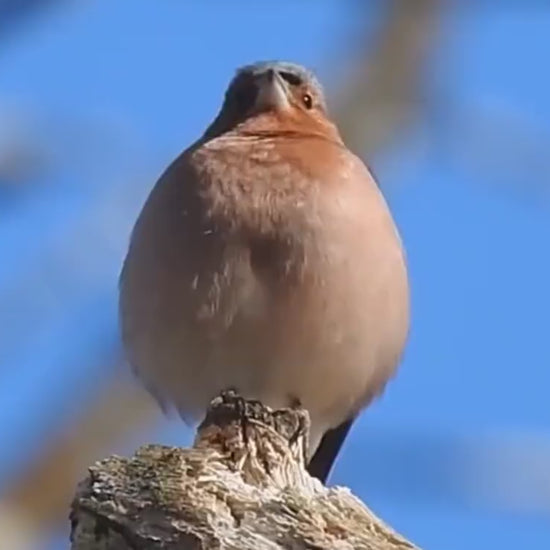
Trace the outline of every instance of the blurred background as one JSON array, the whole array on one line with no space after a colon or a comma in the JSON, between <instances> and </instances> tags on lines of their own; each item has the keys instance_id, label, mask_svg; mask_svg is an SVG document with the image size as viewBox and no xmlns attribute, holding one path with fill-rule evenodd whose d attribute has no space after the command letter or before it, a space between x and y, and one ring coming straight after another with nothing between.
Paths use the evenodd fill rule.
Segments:
<instances>
[{"instance_id":1,"label":"blurred background","mask_svg":"<svg viewBox=\"0 0 550 550\"><path fill-rule=\"evenodd\" d=\"M122 359L116 320L117 278L132 225L149 189L169 162L204 130L219 108L225 87L237 66L261 59L289 59L313 68L325 84L331 109L349 146L370 163L392 207L408 252L413 294L413 328L402 369L383 397L357 423L336 466L331 482L348 485L386 521L425 549L550 548L550 69L550 4L542 0L499 2L495 0L316 0L263 2L104 0L0 0L0 528L2 549L68 549L68 507L76 484L93 461L112 453L128 454L145 442L187 445L193 435L178 419L165 419L130 374Z\"/></svg>"}]
</instances>

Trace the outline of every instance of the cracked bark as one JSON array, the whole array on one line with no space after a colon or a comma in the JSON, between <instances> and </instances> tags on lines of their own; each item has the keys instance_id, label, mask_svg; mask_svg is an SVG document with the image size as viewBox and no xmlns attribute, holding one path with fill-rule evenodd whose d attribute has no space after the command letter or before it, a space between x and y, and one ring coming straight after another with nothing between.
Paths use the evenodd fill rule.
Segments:
<instances>
[{"instance_id":1,"label":"cracked bark","mask_svg":"<svg viewBox=\"0 0 550 550\"><path fill-rule=\"evenodd\" d=\"M290 409L271 411L257 402L245 401L233 393L226 393L213 401L205 419L199 428L193 448L183 449L154 445L142 447L132 458L111 457L95 464L78 487L71 509L71 534L72 550L189 550L224 549L255 550L298 549L321 550L367 549L372 550L404 550L417 548L386 525L345 488L335 487L328 488L309 476L304 468L304 453L307 443L308 417L306 411Z\"/></svg>"}]
</instances>

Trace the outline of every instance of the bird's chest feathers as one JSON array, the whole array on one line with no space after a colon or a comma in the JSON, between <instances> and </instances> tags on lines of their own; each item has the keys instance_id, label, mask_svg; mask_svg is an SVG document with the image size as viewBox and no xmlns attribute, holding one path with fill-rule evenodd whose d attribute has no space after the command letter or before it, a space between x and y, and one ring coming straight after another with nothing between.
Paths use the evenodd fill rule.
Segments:
<instances>
[{"instance_id":1,"label":"bird's chest feathers","mask_svg":"<svg viewBox=\"0 0 550 550\"><path fill-rule=\"evenodd\" d=\"M205 253L209 243L215 243L215 249L225 251L217 256L223 261L218 267L228 284L216 285L218 297L231 290L234 314L255 318L287 301L293 294L303 294L304 288L313 288L317 282L324 241L321 230L322 224L318 203L320 182L300 166L285 159L273 144L263 142L260 146L251 147L245 156L238 148L226 147L213 151L201 159L199 172L201 184L199 191L206 225L210 230L205 239Z\"/></svg>"},{"instance_id":2,"label":"bird's chest feathers","mask_svg":"<svg viewBox=\"0 0 550 550\"><path fill-rule=\"evenodd\" d=\"M211 152L204 160L201 168L202 194L207 213L213 221L223 224L226 230L237 231L249 231L256 235L273 236L282 232L298 231L315 211L315 198L319 185L318 181L279 152L275 143L266 142L249 148L246 155L237 147L226 147L220 150Z\"/></svg>"},{"instance_id":3,"label":"bird's chest feathers","mask_svg":"<svg viewBox=\"0 0 550 550\"><path fill-rule=\"evenodd\" d=\"M321 223L318 210L319 180L302 166L298 165L281 153L273 142L266 141L247 148L247 155L238 146L222 148L212 151L202 159L200 166L201 196L206 221L219 236L233 245L240 244L250 249L252 264L260 270L269 263L276 262L277 268L284 272L291 264L301 262L308 251L311 255L318 244L317 230Z\"/></svg>"},{"instance_id":4,"label":"bird's chest feathers","mask_svg":"<svg viewBox=\"0 0 550 550\"><path fill-rule=\"evenodd\" d=\"M365 231L371 223L366 221L365 206L371 199L367 194L368 185L357 185L351 176L350 161L341 153L341 149L322 142L308 149L317 158L331 159L331 168L307 155L298 155L290 145L268 140L256 143L235 140L230 143L215 143L196 153L195 160L200 183L199 193L208 233L206 240L216 243L217 250L224 249L222 270L242 282L242 291L248 296L266 296L279 303L313 300L324 304L328 286L337 287L333 293L339 299L346 286L341 273L353 273L354 258L369 246ZM246 143L246 154L242 149Z\"/></svg>"}]
</instances>

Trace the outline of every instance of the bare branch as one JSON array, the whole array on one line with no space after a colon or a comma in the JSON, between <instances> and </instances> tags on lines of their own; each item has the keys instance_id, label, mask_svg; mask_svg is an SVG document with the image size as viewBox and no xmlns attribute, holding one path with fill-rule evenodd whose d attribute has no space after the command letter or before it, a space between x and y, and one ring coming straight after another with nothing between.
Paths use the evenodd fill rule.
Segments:
<instances>
[{"instance_id":1,"label":"bare branch","mask_svg":"<svg viewBox=\"0 0 550 550\"><path fill-rule=\"evenodd\" d=\"M118 549L230 549L249 550L270 549L391 550L416 548L381 521L345 488L325 488L304 470L304 454L309 423L307 412L290 409L271 411L257 402L247 402L232 393L214 400L198 433L194 448L187 450L158 446L145 446L131 459L112 457L95 465L88 476L79 486L72 510L72 550Z\"/></svg>"}]
</instances>

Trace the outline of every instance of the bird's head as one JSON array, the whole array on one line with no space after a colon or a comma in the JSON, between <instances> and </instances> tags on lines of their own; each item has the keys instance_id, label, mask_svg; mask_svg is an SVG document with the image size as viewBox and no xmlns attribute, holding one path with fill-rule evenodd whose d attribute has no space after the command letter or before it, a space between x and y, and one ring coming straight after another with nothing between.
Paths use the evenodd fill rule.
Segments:
<instances>
[{"instance_id":1,"label":"bird's head","mask_svg":"<svg viewBox=\"0 0 550 550\"><path fill-rule=\"evenodd\" d=\"M227 89L222 107L216 119L206 132L207 136L220 135L233 129L252 134L270 134L280 132L306 133L324 135L339 139L338 131L328 117L326 103L322 87L313 73L299 65L287 62L274 61L256 63L239 68Z\"/></svg>"}]
</instances>

